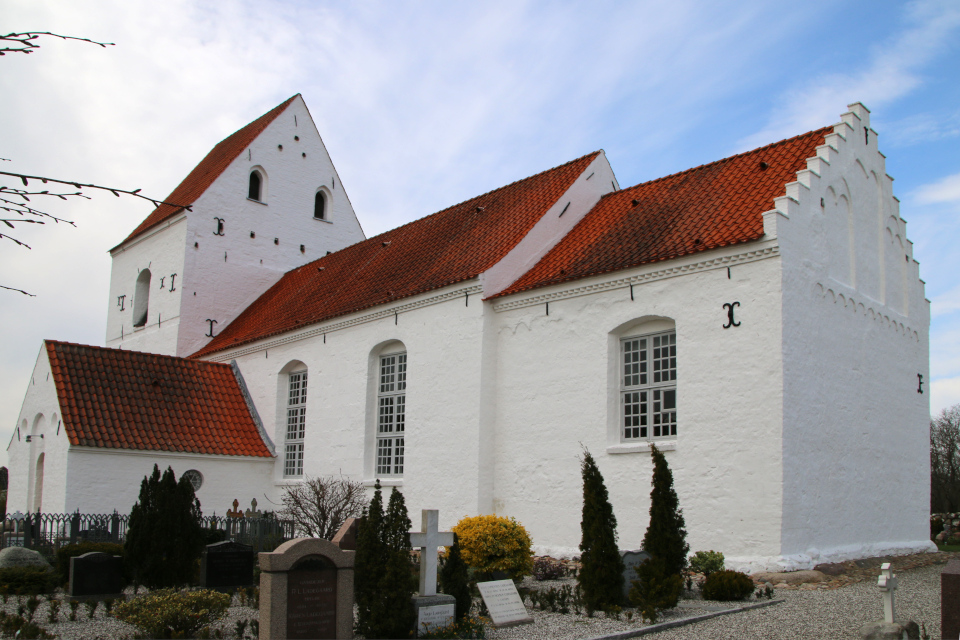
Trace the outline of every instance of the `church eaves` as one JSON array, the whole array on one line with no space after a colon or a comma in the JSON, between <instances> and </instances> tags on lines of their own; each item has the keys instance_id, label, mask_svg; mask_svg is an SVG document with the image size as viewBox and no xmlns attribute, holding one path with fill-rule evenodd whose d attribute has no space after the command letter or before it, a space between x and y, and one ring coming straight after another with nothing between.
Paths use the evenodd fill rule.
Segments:
<instances>
[{"instance_id":1,"label":"church eaves","mask_svg":"<svg viewBox=\"0 0 960 640\"><path fill-rule=\"evenodd\" d=\"M196 358L337 317L433 290L477 277L497 263L513 249L599 155L599 151L476 197L339 251L287 273L203 348L190 357Z\"/></svg>"},{"instance_id":2,"label":"church eaves","mask_svg":"<svg viewBox=\"0 0 960 640\"><path fill-rule=\"evenodd\" d=\"M165 198L165 202L176 203L179 207L165 204L158 206L121 244L127 242L180 212L186 206L192 205L223 172L257 137L271 123L282 113L299 94L291 97L276 107L218 143L175 189L170 195Z\"/></svg>"},{"instance_id":3,"label":"church eaves","mask_svg":"<svg viewBox=\"0 0 960 640\"><path fill-rule=\"evenodd\" d=\"M239 456L272 457L256 425L231 365L189 360L170 356L74 344L47 340L45 346L54 378L64 428L71 444L76 446Z\"/></svg>"},{"instance_id":4,"label":"church eaves","mask_svg":"<svg viewBox=\"0 0 960 640\"><path fill-rule=\"evenodd\" d=\"M730 245L759 239L764 233L762 214L774 208L774 200L785 194L786 184L796 180L796 172L806 168L806 160L816 155L816 148L824 143L824 137L834 129L827 127L707 164L608 194L549 252L531 269L494 298L665 260Z\"/></svg>"}]
</instances>

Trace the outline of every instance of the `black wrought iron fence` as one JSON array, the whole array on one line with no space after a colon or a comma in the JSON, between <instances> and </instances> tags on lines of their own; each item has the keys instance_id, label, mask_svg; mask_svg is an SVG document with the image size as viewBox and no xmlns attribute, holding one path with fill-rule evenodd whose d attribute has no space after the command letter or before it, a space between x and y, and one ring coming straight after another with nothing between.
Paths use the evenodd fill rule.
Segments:
<instances>
[{"instance_id":1,"label":"black wrought iron fence","mask_svg":"<svg viewBox=\"0 0 960 640\"><path fill-rule=\"evenodd\" d=\"M64 545L85 541L123 543L129 526L129 515L116 513L110 514L84 514L77 512L72 514L32 513L23 514L19 513L9 514L4 518L0 548L16 546L29 548L48 553L54 553ZM269 516L212 516L201 517L205 529L223 532L222 539L251 545L255 553L272 550L281 543L294 537L294 523Z\"/></svg>"}]
</instances>

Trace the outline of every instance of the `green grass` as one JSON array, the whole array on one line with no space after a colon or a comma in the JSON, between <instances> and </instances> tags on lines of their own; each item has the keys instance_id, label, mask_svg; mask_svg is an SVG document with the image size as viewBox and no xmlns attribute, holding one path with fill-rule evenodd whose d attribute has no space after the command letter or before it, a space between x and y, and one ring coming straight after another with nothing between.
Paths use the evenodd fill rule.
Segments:
<instances>
[{"instance_id":1,"label":"green grass","mask_svg":"<svg viewBox=\"0 0 960 640\"><path fill-rule=\"evenodd\" d=\"M960 545L949 545L937 544L939 550L941 551L956 552L960 552Z\"/></svg>"}]
</instances>

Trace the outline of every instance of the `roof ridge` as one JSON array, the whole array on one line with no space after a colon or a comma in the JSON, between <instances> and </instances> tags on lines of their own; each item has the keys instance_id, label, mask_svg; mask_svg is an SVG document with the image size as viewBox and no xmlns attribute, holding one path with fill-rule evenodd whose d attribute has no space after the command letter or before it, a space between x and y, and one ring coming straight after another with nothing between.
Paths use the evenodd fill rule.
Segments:
<instances>
[{"instance_id":1,"label":"roof ridge","mask_svg":"<svg viewBox=\"0 0 960 640\"><path fill-rule=\"evenodd\" d=\"M110 347L95 345L89 345L64 341L48 339L44 339L45 344L53 346L62 346L77 347L114 353L130 354L134 356L148 356L177 361L181 363L190 362L190 363L201 362L229 367L229 363L221 363L209 361L200 361L182 357L136 350L130 349L121 349Z\"/></svg>"}]
</instances>

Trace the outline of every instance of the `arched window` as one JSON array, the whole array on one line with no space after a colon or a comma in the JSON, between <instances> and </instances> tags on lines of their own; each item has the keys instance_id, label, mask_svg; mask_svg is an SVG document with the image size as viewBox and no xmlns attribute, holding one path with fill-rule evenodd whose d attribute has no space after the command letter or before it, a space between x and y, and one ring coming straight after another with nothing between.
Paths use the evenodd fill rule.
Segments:
<instances>
[{"instance_id":1,"label":"arched window","mask_svg":"<svg viewBox=\"0 0 960 640\"><path fill-rule=\"evenodd\" d=\"M250 171L249 180L248 198L257 201L262 201L261 194L262 196L262 174L257 170Z\"/></svg>"},{"instance_id":2,"label":"arched window","mask_svg":"<svg viewBox=\"0 0 960 640\"><path fill-rule=\"evenodd\" d=\"M42 507L42 497L44 478L44 469L45 453L40 453L37 459L35 471L35 483L33 497L33 503L32 507L33 511L40 511Z\"/></svg>"},{"instance_id":3,"label":"arched window","mask_svg":"<svg viewBox=\"0 0 960 640\"><path fill-rule=\"evenodd\" d=\"M151 274L149 269L143 269L138 276L136 284L133 315L134 321L133 327L141 327L145 326L147 321Z\"/></svg>"},{"instance_id":4,"label":"arched window","mask_svg":"<svg viewBox=\"0 0 960 640\"><path fill-rule=\"evenodd\" d=\"M406 351L381 355L379 359L379 368L377 402L377 433L375 471L377 476L402 476L404 467L405 441L405 408L407 357Z\"/></svg>"},{"instance_id":5,"label":"arched window","mask_svg":"<svg viewBox=\"0 0 960 640\"><path fill-rule=\"evenodd\" d=\"M314 218L322 220L326 220L326 198L323 191L319 191L315 194L314 211Z\"/></svg>"},{"instance_id":6,"label":"arched window","mask_svg":"<svg viewBox=\"0 0 960 640\"><path fill-rule=\"evenodd\" d=\"M302 363L296 363L285 375L287 380L286 389L286 423L284 457L284 477L302 477L303 469L308 372Z\"/></svg>"}]
</instances>

